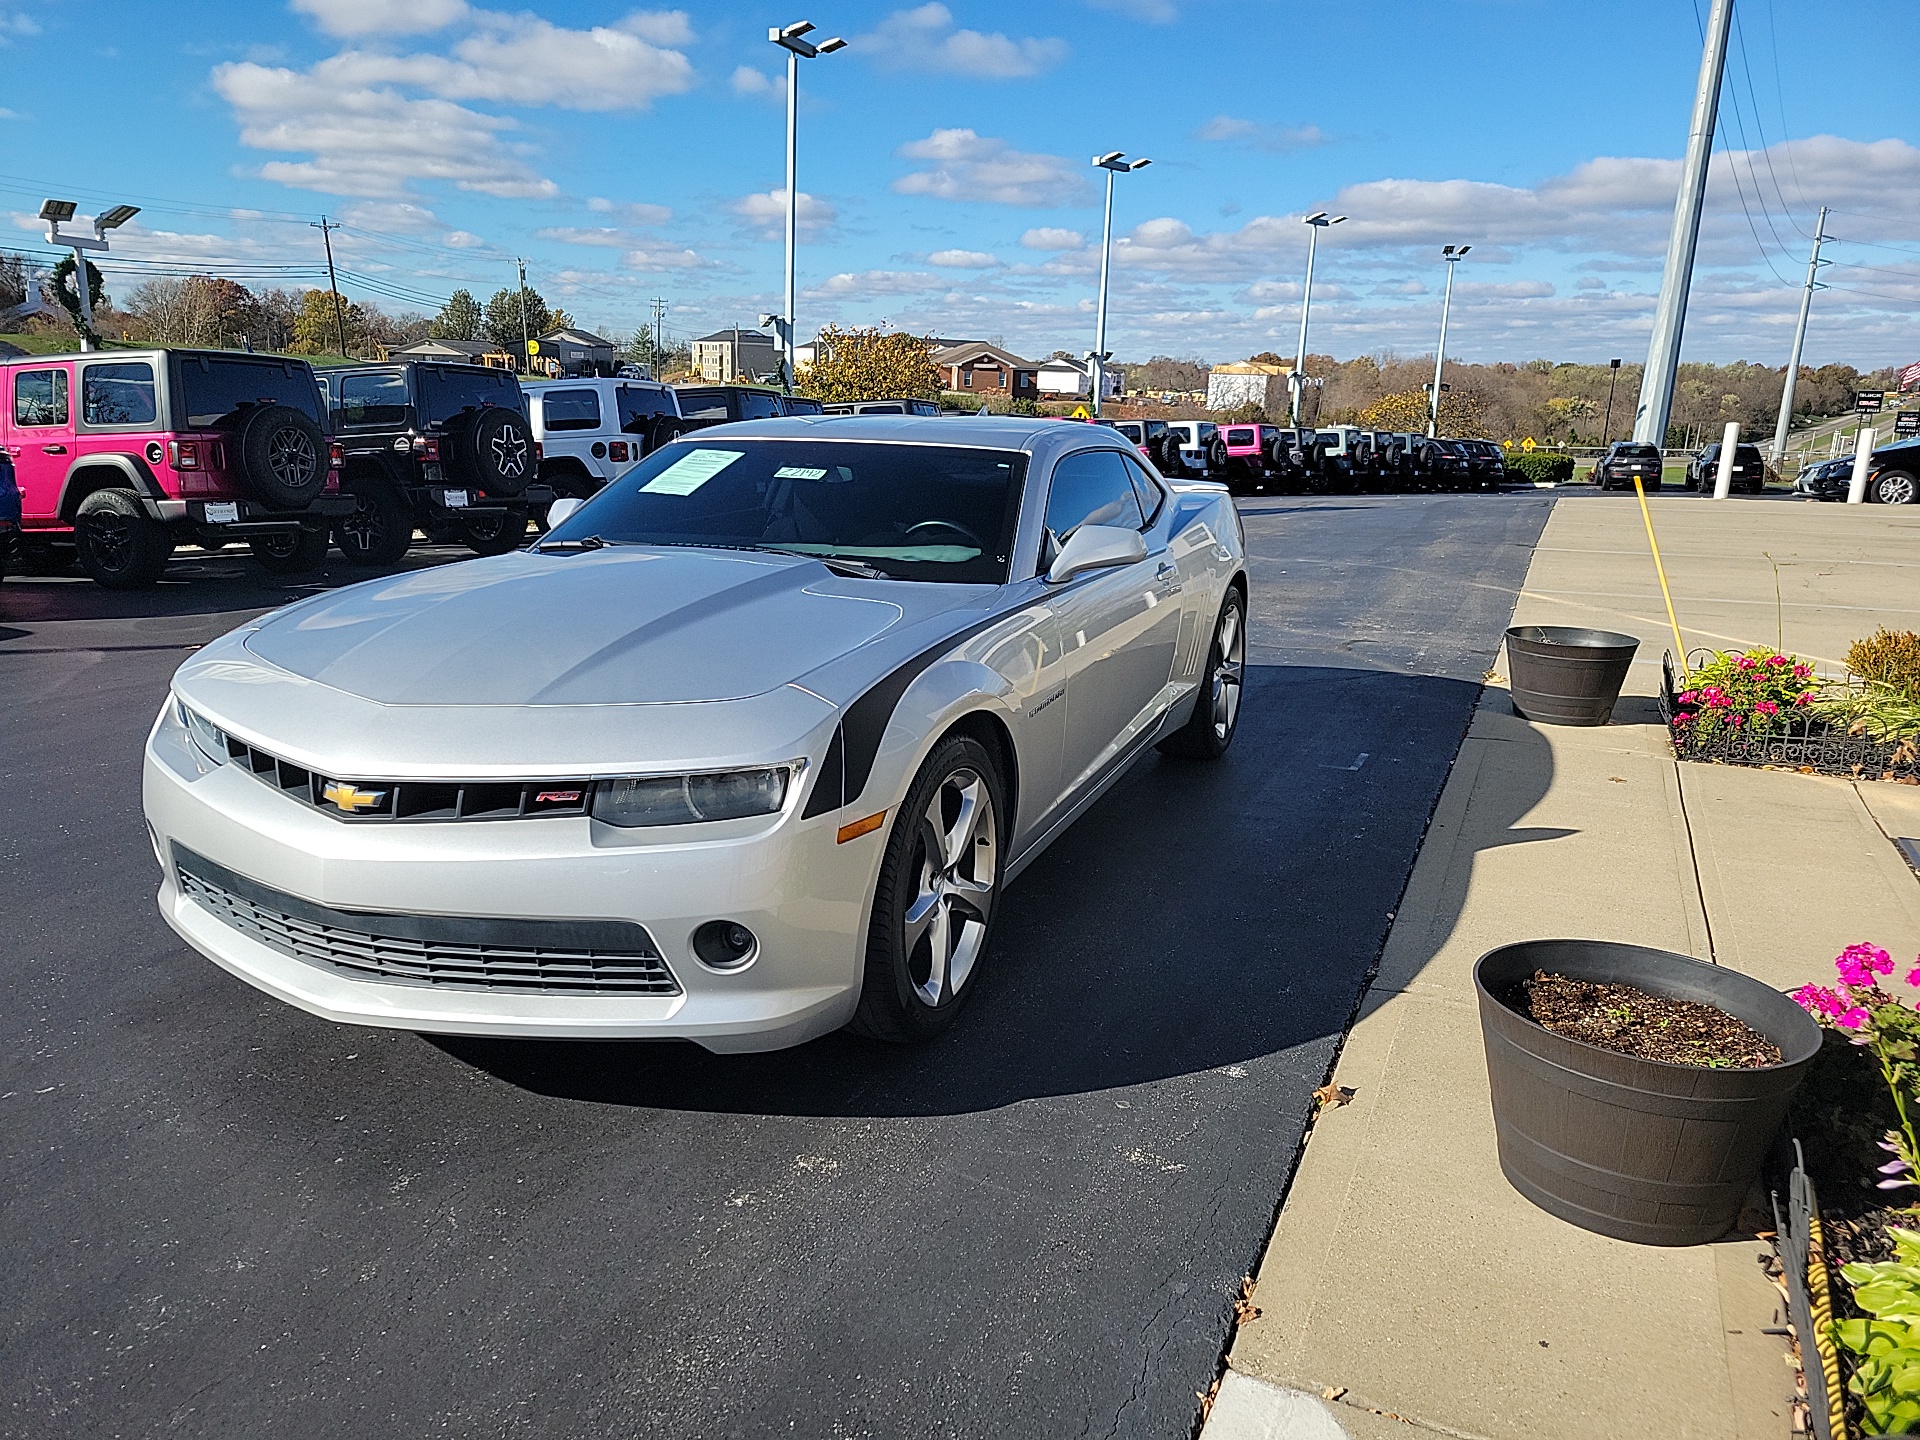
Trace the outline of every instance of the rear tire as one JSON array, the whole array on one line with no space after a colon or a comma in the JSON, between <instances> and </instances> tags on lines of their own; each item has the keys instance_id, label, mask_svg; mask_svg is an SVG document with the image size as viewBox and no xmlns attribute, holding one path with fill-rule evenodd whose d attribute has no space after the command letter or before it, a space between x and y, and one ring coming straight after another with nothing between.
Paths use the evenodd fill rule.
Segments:
<instances>
[{"instance_id":1,"label":"rear tire","mask_svg":"<svg viewBox=\"0 0 1920 1440\"><path fill-rule=\"evenodd\" d=\"M108 489L94 492L82 501L76 521L75 532L79 563L86 574L105 589L120 590L148 589L160 580L175 544L162 525L148 517L135 494L128 490Z\"/></svg>"},{"instance_id":2,"label":"rear tire","mask_svg":"<svg viewBox=\"0 0 1920 1440\"><path fill-rule=\"evenodd\" d=\"M302 529L251 537L248 542L253 557L263 570L275 575L303 575L318 570L324 562L328 545L328 535L324 529Z\"/></svg>"},{"instance_id":3,"label":"rear tire","mask_svg":"<svg viewBox=\"0 0 1920 1440\"><path fill-rule=\"evenodd\" d=\"M466 517L458 525L459 539L478 556L491 556L505 554L526 544L528 513L524 507L516 507L507 511Z\"/></svg>"},{"instance_id":4,"label":"rear tire","mask_svg":"<svg viewBox=\"0 0 1920 1440\"><path fill-rule=\"evenodd\" d=\"M411 510L400 493L384 480L364 479L348 483L347 491L358 502L355 512L338 520L333 527L333 542L349 562L369 568L397 564L411 545L414 524Z\"/></svg>"},{"instance_id":5,"label":"rear tire","mask_svg":"<svg viewBox=\"0 0 1920 1440\"><path fill-rule=\"evenodd\" d=\"M995 758L979 740L957 734L940 743L922 767L893 818L875 888L861 996L850 1030L892 1044L931 1040L949 1027L973 990L970 983L986 951L997 897L1003 837L1004 793Z\"/></svg>"},{"instance_id":6,"label":"rear tire","mask_svg":"<svg viewBox=\"0 0 1920 1440\"><path fill-rule=\"evenodd\" d=\"M1244 686L1245 644L1245 600L1239 589L1230 589L1217 620L1193 713L1182 728L1163 739L1158 746L1164 753L1189 758L1214 760L1224 756L1236 732Z\"/></svg>"},{"instance_id":7,"label":"rear tire","mask_svg":"<svg viewBox=\"0 0 1920 1440\"><path fill-rule=\"evenodd\" d=\"M1913 504L1920 495L1920 484L1910 472L1890 470L1877 475L1871 485L1871 497L1879 503L1892 504Z\"/></svg>"}]
</instances>

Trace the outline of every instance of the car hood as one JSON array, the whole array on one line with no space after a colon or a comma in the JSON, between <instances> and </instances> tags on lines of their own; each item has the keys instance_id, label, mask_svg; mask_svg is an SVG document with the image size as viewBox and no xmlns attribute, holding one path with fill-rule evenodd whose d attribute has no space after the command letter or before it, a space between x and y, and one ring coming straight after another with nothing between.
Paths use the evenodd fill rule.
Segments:
<instances>
[{"instance_id":1,"label":"car hood","mask_svg":"<svg viewBox=\"0 0 1920 1440\"><path fill-rule=\"evenodd\" d=\"M523 552L377 580L305 601L262 620L244 639L249 652L283 671L380 704L448 706L662 704L741 699L784 685L909 621L960 602L954 587L843 579L816 562L749 553L611 546L582 554Z\"/></svg>"}]
</instances>

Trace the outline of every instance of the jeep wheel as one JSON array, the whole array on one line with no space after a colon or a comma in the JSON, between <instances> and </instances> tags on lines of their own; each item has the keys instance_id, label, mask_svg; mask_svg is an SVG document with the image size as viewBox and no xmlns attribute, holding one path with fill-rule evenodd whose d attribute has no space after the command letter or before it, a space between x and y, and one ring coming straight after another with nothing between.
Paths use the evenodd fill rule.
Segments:
<instances>
[{"instance_id":1,"label":"jeep wheel","mask_svg":"<svg viewBox=\"0 0 1920 1440\"><path fill-rule=\"evenodd\" d=\"M463 518L457 526L458 539L477 555L488 556L503 554L518 548L526 543L528 513L525 507L514 507L505 511L477 513Z\"/></svg>"},{"instance_id":2,"label":"jeep wheel","mask_svg":"<svg viewBox=\"0 0 1920 1440\"><path fill-rule=\"evenodd\" d=\"M248 543L254 558L267 573L282 575L308 574L320 568L324 561L328 543L327 532L323 529L302 528L250 537Z\"/></svg>"},{"instance_id":3,"label":"jeep wheel","mask_svg":"<svg viewBox=\"0 0 1920 1440\"><path fill-rule=\"evenodd\" d=\"M147 516L136 495L130 490L109 489L93 492L81 504L75 527L79 563L87 575L104 588L119 590L147 589L158 582L174 547L164 527Z\"/></svg>"},{"instance_id":4,"label":"jeep wheel","mask_svg":"<svg viewBox=\"0 0 1920 1440\"><path fill-rule=\"evenodd\" d=\"M393 565L405 555L411 543L414 525L411 510L396 489L384 480L364 479L348 483L347 491L356 499L356 510L334 523L333 542L350 563L371 567Z\"/></svg>"},{"instance_id":5,"label":"jeep wheel","mask_svg":"<svg viewBox=\"0 0 1920 1440\"><path fill-rule=\"evenodd\" d=\"M449 428L443 450L449 477L492 496L516 496L522 493L535 474L534 448L527 422L518 411L488 405L471 413L462 423Z\"/></svg>"},{"instance_id":6,"label":"jeep wheel","mask_svg":"<svg viewBox=\"0 0 1920 1440\"><path fill-rule=\"evenodd\" d=\"M327 444L317 424L305 414L288 406L270 405L253 410L245 420L236 441L246 485L257 498L279 509L304 509L319 495L327 480Z\"/></svg>"}]
</instances>

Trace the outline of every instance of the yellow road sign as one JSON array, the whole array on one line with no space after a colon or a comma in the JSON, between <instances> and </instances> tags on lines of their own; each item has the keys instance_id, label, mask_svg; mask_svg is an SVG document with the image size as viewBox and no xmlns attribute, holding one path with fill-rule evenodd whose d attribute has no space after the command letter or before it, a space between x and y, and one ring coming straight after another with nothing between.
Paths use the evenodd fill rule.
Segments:
<instances>
[{"instance_id":1,"label":"yellow road sign","mask_svg":"<svg viewBox=\"0 0 1920 1440\"><path fill-rule=\"evenodd\" d=\"M1086 420L1091 418L1089 410L1083 405L1075 408L1071 413L1070 418L1081 420Z\"/></svg>"},{"instance_id":2,"label":"yellow road sign","mask_svg":"<svg viewBox=\"0 0 1920 1440\"><path fill-rule=\"evenodd\" d=\"M1510 438L1503 441L1502 444L1505 449L1510 450L1514 447L1514 443Z\"/></svg>"},{"instance_id":3,"label":"yellow road sign","mask_svg":"<svg viewBox=\"0 0 1920 1440\"><path fill-rule=\"evenodd\" d=\"M1525 452L1530 453L1537 448L1535 441L1530 435L1523 440L1521 448Z\"/></svg>"},{"instance_id":4,"label":"yellow road sign","mask_svg":"<svg viewBox=\"0 0 1920 1440\"><path fill-rule=\"evenodd\" d=\"M529 354L539 354L540 345L537 340L530 340L527 344L527 350Z\"/></svg>"}]
</instances>

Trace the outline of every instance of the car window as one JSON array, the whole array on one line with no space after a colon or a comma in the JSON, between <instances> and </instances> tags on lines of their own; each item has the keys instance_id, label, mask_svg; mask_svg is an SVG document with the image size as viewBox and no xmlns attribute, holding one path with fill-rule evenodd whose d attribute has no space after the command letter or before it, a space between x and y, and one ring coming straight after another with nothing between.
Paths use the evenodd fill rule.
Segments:
<instances>
[{"instance_id":1,"label":"car window","mask_svg":"<svg viewBox=\"0 0 1920 1440\"><path fill-rule=\"evenodd\" d=\"M476 367L435 366L416 366L415 384L422 420L426 423L444 422L465 411L489 405L521 411L523 402L517 379L508 372Z\"/></svg>"},{"instance_id":2,"label":"car window","mask_svg":"<svg viewBox=\"0 0 1920 1440\"><path fill-rule=\"evenodd\" d=\"M24 370L15 372L14 403L14 423L23 427L64 426L70 422L68 375L64 369L50 370Z\"/></svg>"},{"instance_id":3,"label":"car window","mask_svg":"<svg viewBox=\"0 0 1920 1440\"><path fill-rule=\"evenodd\" d=\"M595 430L600 426L599 396L591 389L548 389L541 392L545 430L551 432Z\"/></svg>"},{"instance_id":4,"label":"car window","mask_svg":"<svg viewBox=\"0 0 1920 1440\"><path fill-rule=\"evenodd\" d=\"M620 429L628 434L645 431L652 417L662 415L672 416L677 413L671 394L662 390L630 385L617 386L615 393Z\"/></svg>"},{"instance_id":5,"label":"car window","mask_svg":"<svg viewBox=\"0 0 1920 1440\"><path fill-rule=\"evenodd\" d=\"M770 392L751 390L741 391L739 398L740 415L743 420L774 417L780 414L780 398Z\"/></svg>"},{"instance_id":6,"label":"car window","mask_svg":"<svg viewBox=\"0 0 1920 1440\"><path fill-rule=\"evenodd\" d=\"M322 419L317 410L311 371L304 362L185 354L177 358L178 389L172 406L179 423L186 429L212 428L230 420L240 408L251 405L280 405L295 409L316 421Z\"/></svg>"},{"instance_id":7,"label":"car window","mask_svg":"<svg viewBox=\"0 0 1920 1440\"><path fill-rule=\"evenodd\" d=\"M727 391L713 389L689 389L678 392L682 415L687 418L708 419L730 419Z\"/></svg>"},{"instance_id":8,"label":"car window","mask_svg":"<svg viewBox=\"0 0 1920 1440\"><path fill-rule=\"evenodd\" d=\"M814 415L824 413L824 408L821 402L812 398L796 396L787 396L781 398L780 407L783 413L789 415Z\"/></svg>"},{"instance_id":9,"label":"car window","mask_svg":"<svg viewBox=\"0 0 1920 1440\"><path fill-rule=\"evenodd\" d=\"M405 374L390 372L374 372L334 377L339 390L339 423L344 427L398 427L408 424L408 395Z\"/></svg>"},{"instance_id":10,"label":"car window","mask_svg":"<svg viewBox=\"0 0 1920 1440\"><path fill-rule=\"evenodd\" d=\"M864 414L899 414L904 413L902 406L898 404L884 403L874 403L861 406L858 412Z\"/></svg>"},{"instance_id":11,"label":"car window","mask_svg":"<svg viewBox=\"0 0 1920 1440\"><path fill-rule=\"evenodd\" d=\"M1238 446L1253 444L1256 440L1256 431L1250 427L1231 427L1226 430L1226 443Z\"/></svg>"},{"instance_id":12,"label":"car window","mask_svg":"<svg viewBox=\"0 0 1920 1440\"><path fill-rule=\"evenodd\" d=\"M1054 467L1044 525L1056 542L1063 542L1083 524L1141 529L1145 521L1122 455L1116 451L1103 449L1074 453L1064 458Z\"/></svg>"},{"instance_id":13,"label":"car window","mask_svg":"<svg viewBox=\"0 0 1920 1440\"><path fill-rule=\"evenodd\" d=\"M908 412L919 416L936 416L940 413L937 403L930 401L912 401L907 405Z\"/></svg>"},{"instance_id":14,"label":"car window","mask_svg":"<svg viewBox=\"0 0 1920 1440\"><path fill-rule=\"evenodd\" d=\"M91 426L153 425L157 417L154 370L148 361L90 364L83 368L81 381L83 422Z\"/></svg>"},{"instance_id":15,"label":"car window","mask_svg":"<svg viewBox=\"0 0 1920 1440\"><path fill-rule=\"evenodd\" d=\"M551 532L546 543L597 536L610 543L769 549L861 561L899 579L978 584L1006 583L1027 458L1018 452L979 448L822 440L738 439L704 442L690 438L659 449Z\"/></svg>"},{"instance_id":16,"label":"car window","mask_svg":"<svg viewBox=\"0 0 1920 1440\"><path fill-rule=\"evenodd\" d=\"M1164 493L1140 464L1129 457L1122 457L1135 490L1136 498L1145 518L1145 524L1151 525L1157 517L1164 502Z\"/></svg>"}]
</instances>

